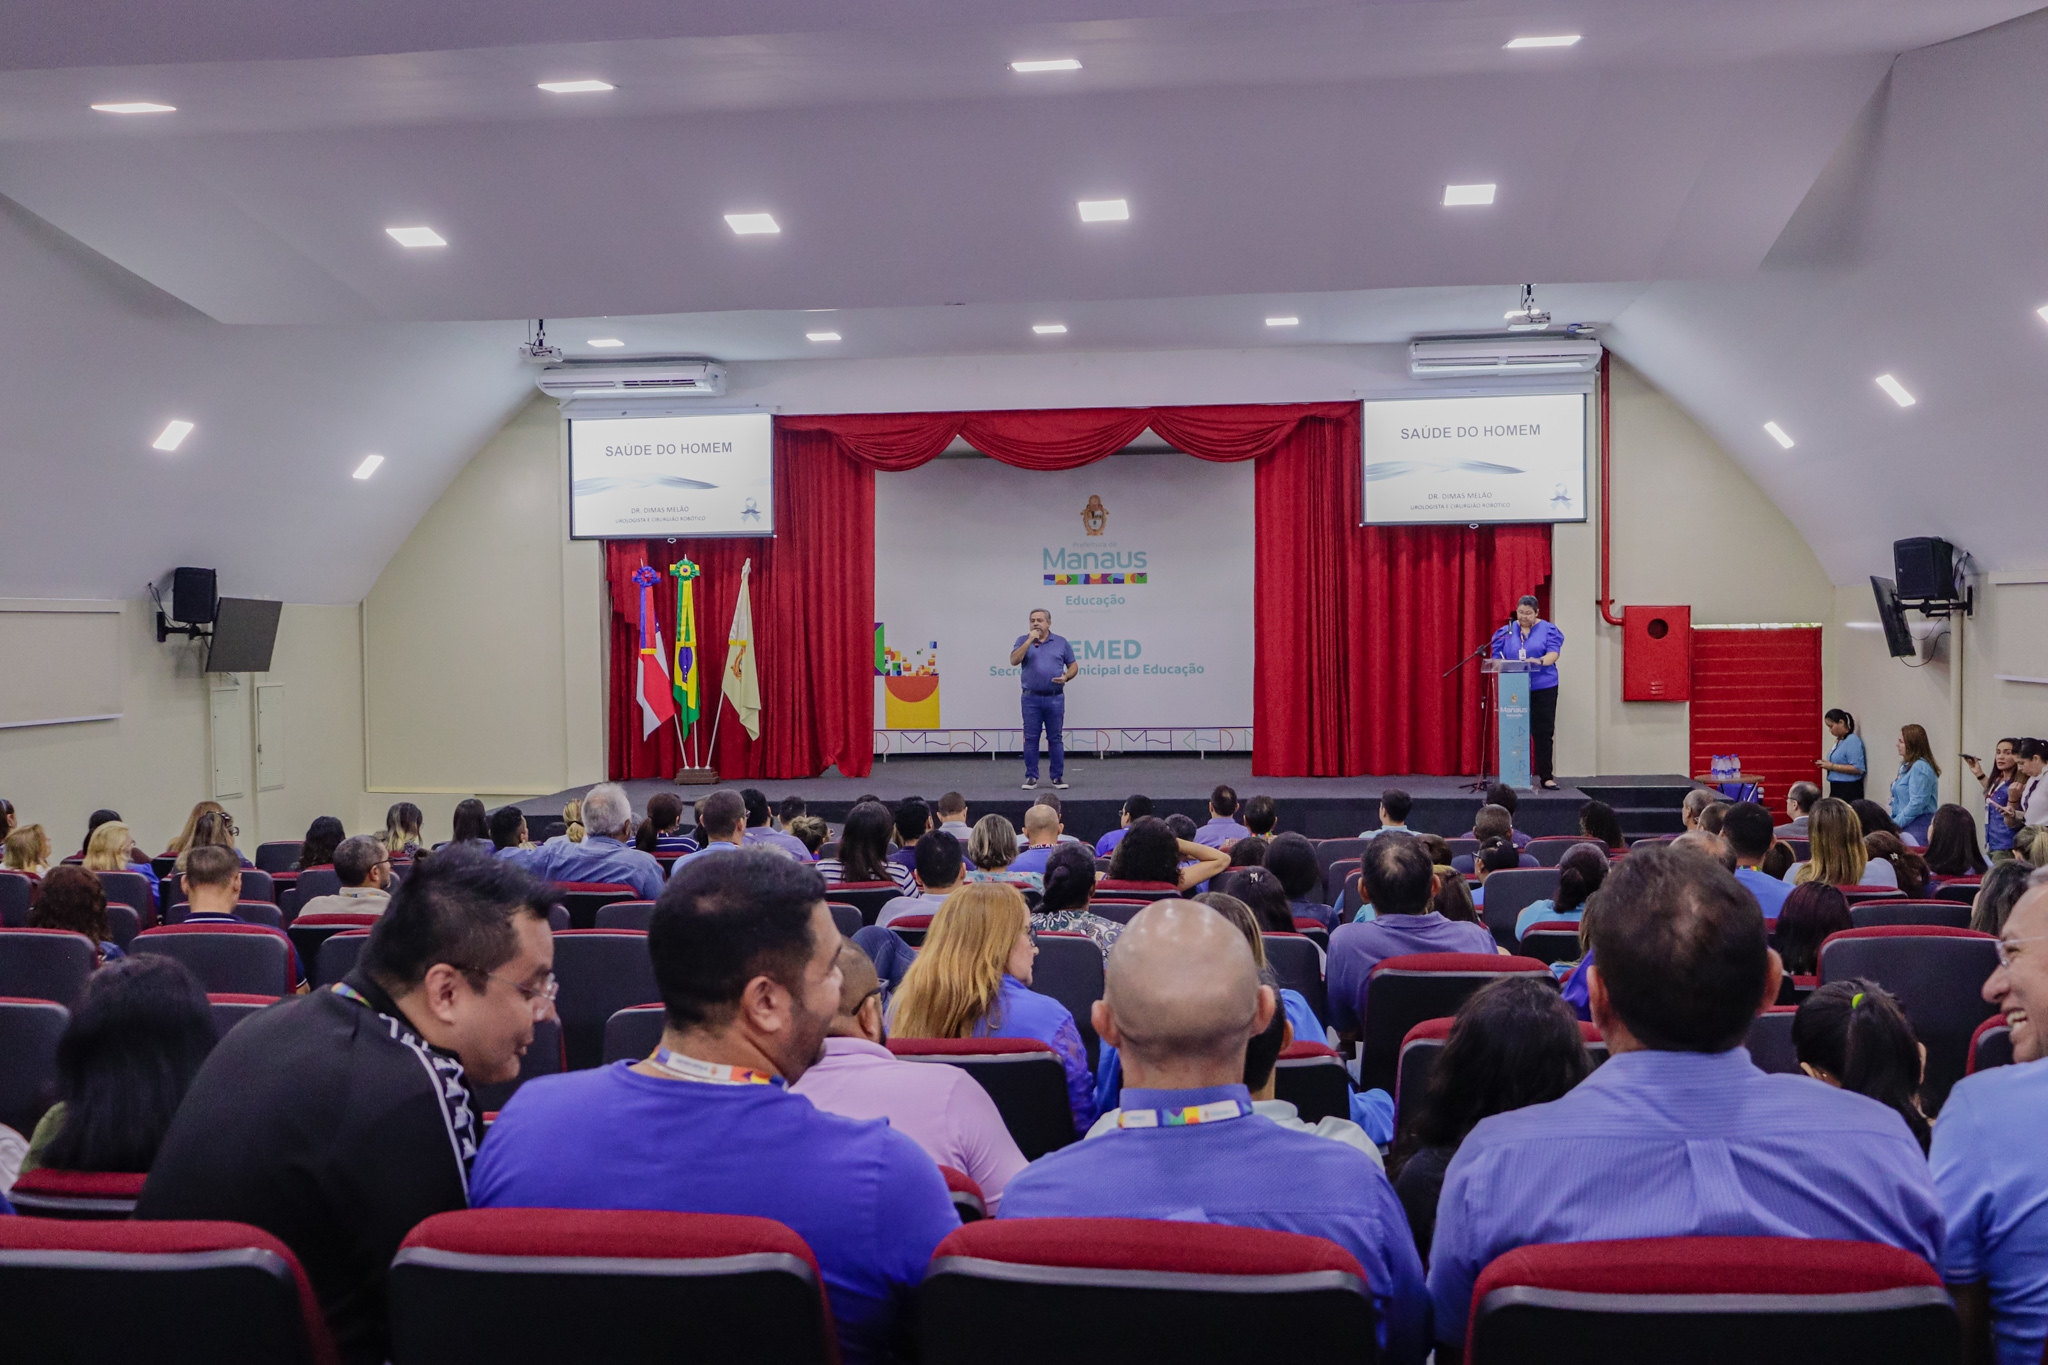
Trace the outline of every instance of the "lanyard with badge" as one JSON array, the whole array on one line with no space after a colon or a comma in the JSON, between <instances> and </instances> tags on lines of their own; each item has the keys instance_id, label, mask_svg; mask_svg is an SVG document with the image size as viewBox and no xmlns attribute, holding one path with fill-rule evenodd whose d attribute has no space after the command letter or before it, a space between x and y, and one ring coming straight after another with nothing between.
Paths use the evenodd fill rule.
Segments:
<instances>
[{"instance_id":1,"label":"lanyard with badge","mask_svg":"<svg viewBox=\"0 0 2048 1365\"><path fill-rule=\"evenodd\" d=\"M1177 1127L1228 1121L1251 1115L1255 1111L1248 1102L1236 1100L1222 1100L1203 1105L1169 1110L1145 1109L1124 1109L1119 1114L1118 1127L1124 1129Z\"/></svg>"},{"instance_id":2,"label":"lanyard with badge","mask_svg":"<svg viewBox=\"0 0 2048 1365\"><path fill-rule=\"evenodd\" d=\"M761 1085L781 1087L785 1084L782 1078L773 1074L745 1068L712 1063L686 1056L661 1046L649 1060L649 1064L674 1079L729 1086Z\"/></svg>"}]
</instances>

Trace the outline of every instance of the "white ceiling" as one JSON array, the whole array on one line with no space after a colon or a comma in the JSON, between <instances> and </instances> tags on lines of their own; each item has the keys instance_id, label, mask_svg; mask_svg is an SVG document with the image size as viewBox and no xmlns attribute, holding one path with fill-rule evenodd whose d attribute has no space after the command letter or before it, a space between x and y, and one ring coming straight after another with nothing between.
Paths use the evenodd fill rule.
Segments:
<instances>
[{"instance_id":1,"label":"white ceiling","mask_svg":"<svg viewBox=\"0 0 2048 1365\"><path fill-rule=\"evenodd\" d=\"M124 596L171 563L215 563L228 591L315 601L359 598L425 506L531 388L511 349L537 314L573 355L687 352L745 361L1097 349L1184 351L1396 341L1418 331L1494 325L1525 279L1560 319L1602 322L1613 346L1711 428L1788 512L1841 581L1882 566L1895 534L1949 533L1993 565L2032 553L2024 522L2000 500L2042 419L2048 264L2040 202L2048 126L2037 92L2048 44L2042 15L1960 39L2026 12L2032 0L1397 0L1340 4L1285 0L915 0L832 6L788 0L483 0L282 7L265 0L104 7L1 0L0 315L13 342L0 365L1 593ZM1498 182L1491 209L1444 210L1444 183ZM1129 197L1130 223L1081 225L1075 199ZM1571 50L1503 52L1507 37L1562 30L1588 35ZM85 107L109 99L159 99L177 114L119 119ZM175 458L145 448L171 415L201 423ZM782 234L736 239L721 214L771 210ZM452 245L408 253L383 227L433 224ZM1010 58L1079 55L1082 72L1019 77ZM538 79L612 79L609 95L548 97ZM1869 381L1894 370L1923 401L1900 412ZM370 449L388 462L368 484L347 475ZM1784 453L1760 431L1769 417L1800 441ZM621 336L627 351L589 352L588 336ZM1065 338L1033 338L1038 321L1067 322Z\"/></svg>"}]
</instances>

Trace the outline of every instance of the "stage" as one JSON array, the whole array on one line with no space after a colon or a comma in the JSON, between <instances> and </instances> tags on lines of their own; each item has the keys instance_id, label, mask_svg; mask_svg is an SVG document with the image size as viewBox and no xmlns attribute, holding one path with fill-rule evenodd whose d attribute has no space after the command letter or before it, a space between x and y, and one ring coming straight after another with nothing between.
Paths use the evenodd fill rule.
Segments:
<instances>
[{"instance_id":1,"label":"stage","mask_svg":"<svg viewBox=\"0 0 2048 1365\"><path fill-rule=\"evenodd\" d=\"M1249 755L1208 756L1177 754L1101 758L1070 756L1065 775L1070 785L1060 796L1067 832L1091 841L1116 825L1123 800L1136 792L1152 797L1155 814L1183 813L1202 823L1209 793L1217 784L1228 784L1243 801L1258 793L1279 802L1280 829L1319 838L1349 837L1377 824L1378 795L1390 786L1406 790L1414 800L1408 823L1416 828L1454 836L1469 829L1483 796L1464 789L1470 778L1411 775L1344 778L1254 778ZM736 780L719 785L759 787L773 803L792 793L803 796L811 812L837 824L858 799L871 794L892 803L913 795L933 803L947 791L959 791L968 802L970 821L993 811L1018 824L1039 793L1023 791L1021 759L1014 754L996 757L902 756L877 761L870 776L849 779L833 771L815 778L774 781ZM1625 832L1632 835L1678 831L1678 805L1694 784L1680 774L1560 778L1560 790L1520 792L1516 827L1532 835L1575 833L1579 808L1587 799L1603 799L1615 807ZM520 802L535 836L588 786ZM691 803L712 789L656 780L624 782L637 813L656 792L668 791ZM1052 790L1042 762L1040 792Z\"/></svg>"}]
</instances>

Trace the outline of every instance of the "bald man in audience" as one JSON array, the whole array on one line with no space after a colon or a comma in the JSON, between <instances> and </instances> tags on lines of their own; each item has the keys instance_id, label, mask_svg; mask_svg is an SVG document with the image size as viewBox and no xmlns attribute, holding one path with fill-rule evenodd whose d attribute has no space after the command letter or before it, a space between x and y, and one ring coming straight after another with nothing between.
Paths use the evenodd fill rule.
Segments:
<instances>
[{"instance_id":1,"label":"bald man in audience","mask_svg":"<svg viewBox=\"0 0 2048 1365\"><path fill-rule=\"evenodd\" d=\"M1061 841L1063 826L1061 812L1055 807L1041 803L1033 805L1025 814L1023 830L1027 846L1011 864L1010 871L1043 874L1049 854Z\"/></svg>"},{"instance_id":2,"label":"bald man in audience","mask_svg":"<svg viewBox=\"0 0 2048 1365\"><path fill-rule=\"evenodd\" d=\"M1382 1360L1410 1365L1427 1355L1428 1311L1419 1258L1388 1179L1373 1162L1352 1147L1281 1127L1256 1112L1244 1079L1247 1042L1267 1029L1278 1006L1275 990L1262 984L1248 944L1239 929L1207 905L1175 900L1149 906L1132 920L1109 955L1104 998L1093 1006L1093 1022L1103 1041L1120 1049L1124 1074L1117 1129L1042 1157L1010 1182L1000 1216L1166 1218L1275 1229L1325 1237L1357 1257L1374 1298Z\"/></svg>"},{"instance_id":3,"label":"bald man in audience","mask_svg":"<svg viewBox=\"0 0 2048 1365\"><path fill-rule=\"evenodd\" d=\"M955 1067L926 1065L897 1059L886 1046L881 983L874 964L860 947L847 940L840 949L839 962L843 980L838 1013L831 1022L821 1058L789 1088L823 1111L857 1119L881 1119L925 1149L938 1164L965 1172L979 1185L991 1214L997 1210L1008 1182L1027 1164L989 1094L967 1073Z\"/></svg>"}]
</instances>

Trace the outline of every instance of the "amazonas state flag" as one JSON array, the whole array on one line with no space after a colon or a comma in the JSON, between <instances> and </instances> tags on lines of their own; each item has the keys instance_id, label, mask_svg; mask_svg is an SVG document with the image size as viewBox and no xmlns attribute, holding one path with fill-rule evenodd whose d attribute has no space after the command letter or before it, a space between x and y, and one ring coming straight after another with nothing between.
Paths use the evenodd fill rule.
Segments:
<instances>
[{"instance_id":1,"label":"amazonas state flag","mask_svg":"<svg viewBox=\"0 0 2048 1365\"><path fill-rule=\"evenodd\" d=\"M659 624L655 617L653 586L659 580L650 568L643 566L632 577L640 589L640 607L638 667L636 692L643 719L643 740L650 736L677 712L671 698L663 644Z\"/></svg>"}]
</instances>

